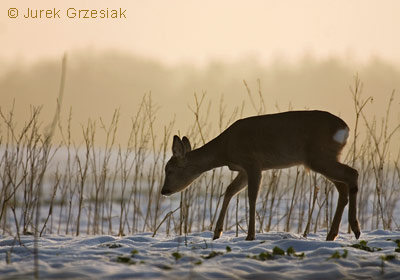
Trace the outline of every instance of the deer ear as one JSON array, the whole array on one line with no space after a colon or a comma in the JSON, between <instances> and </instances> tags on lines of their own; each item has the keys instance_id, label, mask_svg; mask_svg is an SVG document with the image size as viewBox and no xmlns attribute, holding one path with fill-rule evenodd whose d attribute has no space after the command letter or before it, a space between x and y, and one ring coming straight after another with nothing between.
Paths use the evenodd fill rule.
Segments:
<instances>
[{"instance_id":1,"label":"deer ear","mask_svg":"<svg viewBox=\"0 0 400 280\"><path fill-rule=\"evenodd\" d=\"M173 139L172 152L175 157L183 158L185 153L185 149L181 139L176 135L175 135Z\"/></svg>"},{"instance_id":2,"label":"deer ear","mask_svg":"<svg viewBox=\"0 0 400 280\"><path fill-rule=\"evenodd\" d=\"M189 139L185 136L182 139L183 147L184 145L184 149L185 155L188 151L189 153L192 149Z\"/></svg>"}]
</instances>

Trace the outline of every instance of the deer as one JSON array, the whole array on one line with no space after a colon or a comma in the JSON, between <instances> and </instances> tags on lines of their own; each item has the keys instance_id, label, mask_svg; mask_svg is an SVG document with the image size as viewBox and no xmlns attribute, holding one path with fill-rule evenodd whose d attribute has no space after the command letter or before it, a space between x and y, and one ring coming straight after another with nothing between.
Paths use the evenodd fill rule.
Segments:
<instances>
[{"instance_id":1,"label":"deer","mask_svg":"<svg viewBox=\"0 0 400 280\"><path fill-rule=\"evenodd\" d=\"M216 137L202 146L192 150L190 140L186 137L173 136L172 156L165 165L165 177L161 192L164 197L184 190L197 178L203 173L218 167L227 166L230 170L239 172L226 189L220 213L215 226L213 240L220 238L223 230L224 220L231 198L248 186L249 217L248 230L246 240L255 240L255 226L256 202L260 186L262 171L270 169L279 169L302 165L308 170L310 169L324 176L333 183L339 193L335 214L326 241L334 241L338 235L340 224L345 206L349 203L348 214L348 222L357 240L361 233L357 215L358 173L356 169L339 162L339 156L348 139L349 133L349 127L342 119L326 111L292 111L248 117L236 121Z\"/></svg>"}]
</instances>

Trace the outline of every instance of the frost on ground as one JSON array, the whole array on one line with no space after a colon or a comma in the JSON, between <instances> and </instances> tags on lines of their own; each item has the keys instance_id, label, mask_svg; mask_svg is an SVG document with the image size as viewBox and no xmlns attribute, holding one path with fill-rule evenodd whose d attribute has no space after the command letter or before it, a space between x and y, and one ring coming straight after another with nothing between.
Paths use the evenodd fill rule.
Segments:
<instances>
[{"instance_id":1,"label":"frost on ground","mask_svg":"<svg viewBox=\"0 0 400 280\"><path fill-rule=\"evenodd\" d=\"M157 235L153 238L151 233L144 233L126 237L104 236L82 236L77 237L53 235L47 235L39 239L39 270L41 279L132 279L136 278L157 279L400 279L400 231L377 231L363 232L360 241L342 232L335 242L325 242L326 232L311 234L306 238L296 234L275 232L258 234L255 241L245 241L245 233L236 238L234 232L225 232L219 240L212 241L212 232L195 233L186 236L173 236ZM17 245L12 237L0 237L0 279L16 279L33 278L33 236L23 236L21 240L24 246Z\"/></svg>"}]
</instances>

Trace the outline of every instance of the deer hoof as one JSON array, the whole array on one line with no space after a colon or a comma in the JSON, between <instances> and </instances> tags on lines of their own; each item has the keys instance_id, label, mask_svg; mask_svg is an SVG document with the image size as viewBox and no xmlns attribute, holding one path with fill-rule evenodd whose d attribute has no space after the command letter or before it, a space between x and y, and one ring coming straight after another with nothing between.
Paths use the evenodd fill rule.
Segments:
<instances>
[{"instance_id":1,"label":"deer hoof","mask_svg":"<svg viewBox=\"0 0 400 280\"><path fill-rule=\"evenodd\" d=\"M248 235L246 238L247 241L255 240L255 236L253 235Z\"/></svg>"},{"instance_id":2,"label":"deer hoof","mask_svg":"<svg viewBox=\"0 0 400 280\"><path fill-rule=\"evenodd\" d=\"M222 234L222 230L216 230L214 233L213 240L219 239Z\"/></svg>"},{"instance_id":3,"label":"deer hoof","mask_svg":"<svg viewBox=\"0 0 400 280\"><path fill-rule=\"evenodd\" d=\"M327 237L326 240L327 241L334 241L336 239L337 235L337 233L332 233L330 232Z\"/></svg>"},{"instance_id":4,"label":"deer hoof","mask_svg":"<svg viewBox=\"0 0 400 280\"><path fill-rule=\"evenodd\" d=\"M357 240L358 239L359 239L361 232L359 224L360 223L356 220L355 222L350 222L351 228Z\"/></svg>"}]
</instances>

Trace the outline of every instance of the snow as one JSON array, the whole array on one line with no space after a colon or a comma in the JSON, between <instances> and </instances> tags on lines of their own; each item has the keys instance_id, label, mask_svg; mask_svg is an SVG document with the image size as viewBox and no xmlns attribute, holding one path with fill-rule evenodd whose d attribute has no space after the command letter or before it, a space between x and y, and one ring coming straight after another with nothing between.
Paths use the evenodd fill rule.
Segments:
<instances>
[{"instance_id":1,"label":"snow","mask_svg":"<svg viewBox=\"0 0 400 280\"><path fill-rule=\"evenodd\" d=\"M224 232L220 239L212 241L212 232L193 233L186 236L167 236L161 233L152 238L153 233L142 233L124 237L110 236L67 236L48 234L39 239L39 267L40 279L131 279L135 278L158 279L400 279L400 254L394 251L399 247L395 240L400 240L400 231L374 230L376 231L363 231L360 241L355 239L352 234L341 232L337 240L332 242L325 241L327 231L320 231L305 238L298 234L279 232L257 233L255 241L245 241L246 234L242 231L237 238L234 231ZM22 247L16 243L12 236L0 236L0 279L33 278L33 236L21 236ZM277 255L271 254L276 246L286 251L292 246L297 255ZM364 239L371 252L349 246L358 243ZM262 260L257 256L268 251L271 255L270 259ZM390 259L390 255L395 255L395 259ZM298 256L303 253L304 257Z\"/></svg>"}]
</instances>

